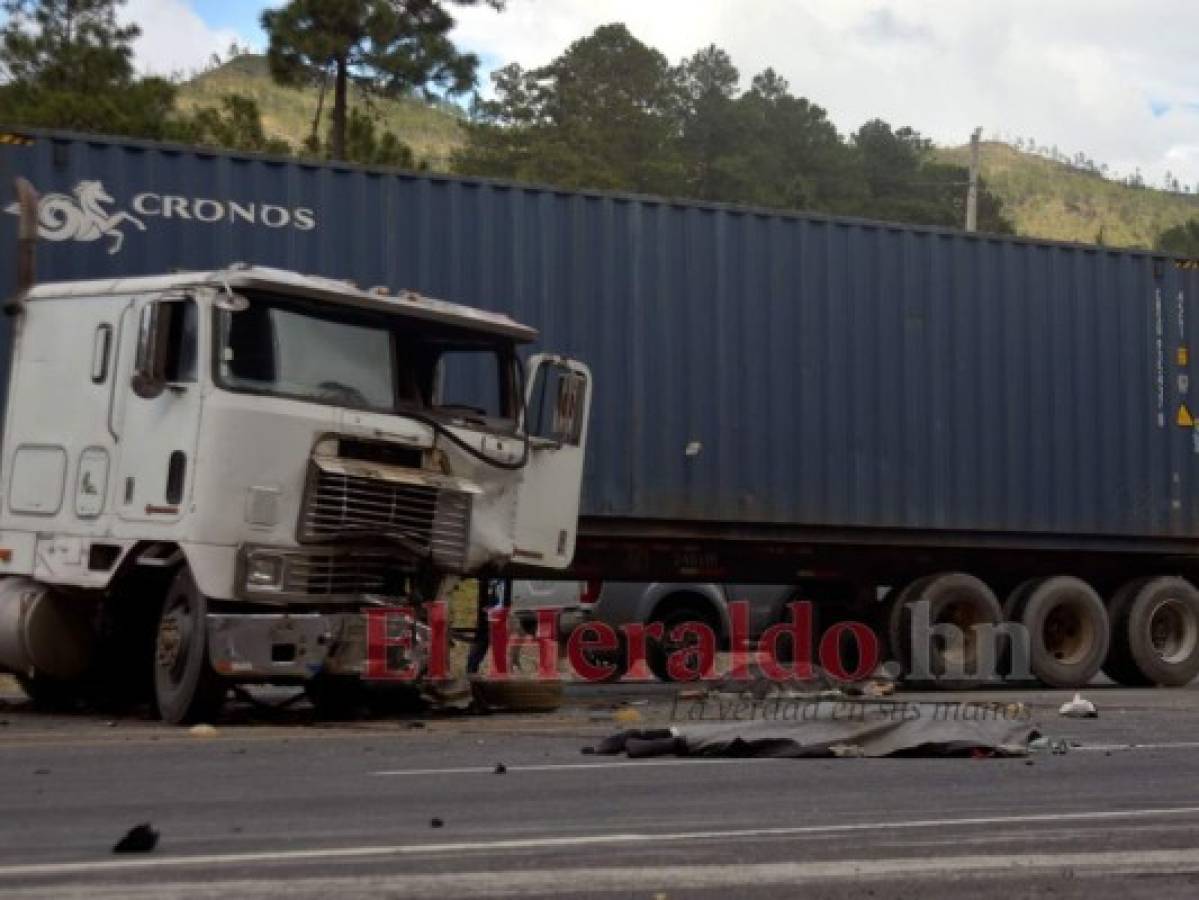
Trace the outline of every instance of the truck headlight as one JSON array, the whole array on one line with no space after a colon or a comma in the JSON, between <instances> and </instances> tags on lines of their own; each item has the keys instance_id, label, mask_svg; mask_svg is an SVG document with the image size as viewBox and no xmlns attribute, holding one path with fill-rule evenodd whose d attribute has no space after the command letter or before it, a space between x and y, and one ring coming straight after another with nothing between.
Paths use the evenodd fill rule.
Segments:
<instances>
[{"instance_id":1,"label":"truck headlight","mask_svg":"<svg viewBox=\"0 0 1199 900\"><path fill-rule=\"evenodd\" d=\"M278 591L282 587L284 568L284 559L280 555L256 553L250 555L247 560L245 575L245 585L248 590L267 591Z\"/></svg>"}]
</instances>

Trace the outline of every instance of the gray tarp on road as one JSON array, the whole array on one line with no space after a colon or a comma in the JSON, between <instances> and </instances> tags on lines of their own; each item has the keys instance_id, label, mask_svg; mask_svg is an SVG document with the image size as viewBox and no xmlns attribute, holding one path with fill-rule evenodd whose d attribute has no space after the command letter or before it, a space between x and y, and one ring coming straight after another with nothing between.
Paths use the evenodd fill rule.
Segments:
<instances>
[{"instance_id":1,"label":"gray tarp on road","mask_svg":"<svg viewBox=\"0 0 1199 900\"><path fill-rule=\"evenodd\" d=\"M661 755L747 757L912 756L941 756L981 754L1001 756L1023 756L1038 731L1024 708L1018 705L971 703L912 703L896 701L781 700L751 705L754 715L735 721L684 721L667 728L623 731L604 740L593 752L641 757Z\"/></svg>"}]
</instances>

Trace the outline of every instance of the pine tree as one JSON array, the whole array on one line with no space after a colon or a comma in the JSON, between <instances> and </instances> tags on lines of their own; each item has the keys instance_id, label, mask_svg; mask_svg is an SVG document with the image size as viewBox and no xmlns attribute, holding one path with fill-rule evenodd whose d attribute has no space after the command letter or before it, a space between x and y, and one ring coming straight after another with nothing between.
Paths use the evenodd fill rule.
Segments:
<instances>
[{"instance_id":1,"label":"pine tree","mask_svg":"<svg viewBox=\"0 0 1199 900\"><path fill-rule=\"evenodd\" d=\"M291 0L284 7L265 11L260 20L269 37L268 59L274 79L285 84L308 84L332 74L333 88L331 156L336 159L346 159L350 116L349 84L354 83L366 91L397 97L416 91L462 93L474 87L478 60L474 54L459 52L448 36L455 23L447 8L451 4L470 6L484 3L501 11L507 0Z\"/></svg>"}]
</instances>

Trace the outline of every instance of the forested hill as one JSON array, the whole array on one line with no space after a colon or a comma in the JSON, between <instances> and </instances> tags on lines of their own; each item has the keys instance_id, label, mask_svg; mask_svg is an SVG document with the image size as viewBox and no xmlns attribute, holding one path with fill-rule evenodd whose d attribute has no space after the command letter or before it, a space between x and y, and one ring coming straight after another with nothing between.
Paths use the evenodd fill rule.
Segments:
<instances>
[{"instance_id":1,"label":"forested hill","mask_svg":"<svg viewBox=\"0 0 1199 900\"><path fill-rule=\"evenodd\" d=\"M1199 196L1132 186L997 142L984 142L982 149L982 173L991 191L1003 201L1004 213L1021 235L1120 246L1151 247L1159 233L1199 215ZM238 94L256 100L266 132L299 148L310 132L319 94L317 87L287 88L272 81L263 56L242 55L181 85L178 102L181 109L195 109L216 104L223 95ZM465 116L454 106L427 104L415 99L394 100L380 99L370 101L381 122L410 146L417 160L440 172L450 170L453 153L466 143ZM935 149L937 160L960 166L968 164L968 146Z\"/></svg>"}]
</instances>

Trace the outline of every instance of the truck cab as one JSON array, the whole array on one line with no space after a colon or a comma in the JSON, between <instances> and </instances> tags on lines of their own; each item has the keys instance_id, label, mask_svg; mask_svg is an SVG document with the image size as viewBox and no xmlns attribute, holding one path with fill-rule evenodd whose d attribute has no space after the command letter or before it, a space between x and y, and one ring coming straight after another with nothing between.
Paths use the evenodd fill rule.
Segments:
<instances>
[{"instance_id":1,"label":"truck cab","mask_svg":"<svg viewBox=\"0 0 1199 900\"><path fill-rule=\"evenodd\" d=\"M457 577L498 572L513 562L550 571L568 567L573 555L591 387L587 366L558 356L519 357L537 331L504 316L405 292L359 289L347 283L239 264L221 271L35 286L13 301L6 409L0 465L0 667L14 671L32 692L58 690L90 678L104 660L111 623L133 621L154 640L137 645L152 665L156 704L165 719L182 722L209 714L231 681L290 681L361 673L361 612L372 605L419 604L437 598Z\"/></svg>"}]
</instances>

